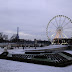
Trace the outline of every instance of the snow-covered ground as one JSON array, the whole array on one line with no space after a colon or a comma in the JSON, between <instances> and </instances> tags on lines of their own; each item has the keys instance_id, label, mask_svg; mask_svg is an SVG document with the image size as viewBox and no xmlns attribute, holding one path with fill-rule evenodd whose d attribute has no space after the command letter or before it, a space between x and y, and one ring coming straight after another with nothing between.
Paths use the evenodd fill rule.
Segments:
<instances>
[{"instance_id":1,"label":"snow-covered ground","mask_svg":"<svg viewBox=\"0 0 72 72\"><path fill-rule=\"evenodd\" d=\"M7 51L11 54L24 54L24 51L22 47L18 48L20 49L16 48L12 49L7 49ZM0 47L0 55L3 51L4 53L4 49Z\"/></svg>"},{"instance_id":2,"label":"snow-covered ground","mask_svg":"<svg viewBox=\"0 0 72 72\"><path fill-rule=\"evenodd\" d=\"M37 48L35 49L35 47L30 47L31 48L27 47L23 50L22 46L21 48L20 46L18 50L18 48L11 49L7 51L14 54L16 53L16 54L20 53L18 54L24 54L24 51L29 50L39 50L49 49L53 49L58 48L67 47L67 45L48 45L50 46L40 47L36 47ZM0 54L4 51L3 48L0 47Z\"/></svg>"},{"instance_id":3,"label":"snow-covered ground","mask_svg":"<svg viewBox=\"0 0 72 72\"><path fill-rule=\"evenodd\" d=\"M72 64L71 66L63 67L58 67L48 66L35 64L22 62L13 61L0 59L0 72L72 72Z\"/></svg>"},{"instance_id":4,"label":"snow-covered ground","mask_svg":"<svg viewBox=\"0 0 72 72\"><path fill-rule=\"evenodd\" d=\"M47 49L51 49L60 48L67 47L67 45L48 45L50 46L40 47L36 47L36 49L34 48L30 48L28 49L28 48L24 50L39 50Z\"/></svg>"},{"instance_id":5,"label":"snow-covered ground","mask_svg":"<svg viewBox=\"0 0 72 72\"><path fill-rule=\"evenodd\" d=\"M65 51L63 51L71 54L72 54L72 49L71 51L67 50Z\"/></svg>"},{"instance_id":6,"label":"snow-covered ground","mask_svg":"<svg viewBox=\"0 0 72 72\"><path fill-rule=\"evenodd\" d=\"M72 72L72 65L70 65L66 67L57 67L51 66L41 65L29 63L21 62L14 61L8 60L0 59L0 72ZM15 48L15 49L8 50L9 53L20 54L24 54L24 50L21 48L17 49L19 48ZM4 51L3 48L0 48L0 53L2 53ZM71 53L72 53L72 51L66 51Z\"/></svg>"},{"instance_id":7,"label":"snow-covered ground","mask_svg":"<svg viewBox=\"0 0 72 72\"><path fill-rule=\"evenodd\" d=\"M59 48L66 47L66 45L49 45L51 46L40 47L36 47L37 48L35 49L35 47L30 47L31 48L27 47L24 49L21 47L17 48L17 47L13 49L8 49L8 52L12 54L24 54L26 50L40 50L49 49ZM0 54L4 51L3 48L0 47Z\"/></svg>"},{"instance_id":8,"label":"snow-covered ground","mask_svg":"<svg viewBox=\"0 0 72 72\"><path fill-rule=\"evenodd\" d=\"M23 49L21 48L17 49L19 48L15 48L15 49L8 50L9 53L12 54L24 54L25 53Z\"/></svg>"}]
</instances>

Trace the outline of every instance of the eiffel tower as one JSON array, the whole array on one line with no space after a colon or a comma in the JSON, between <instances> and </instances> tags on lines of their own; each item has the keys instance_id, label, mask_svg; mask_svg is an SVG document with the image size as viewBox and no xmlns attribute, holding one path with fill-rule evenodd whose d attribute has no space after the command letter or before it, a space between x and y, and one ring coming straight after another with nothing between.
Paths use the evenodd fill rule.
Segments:
<instances>
[{"instance_id":1,"label":"eiffel tower","mask_svg":"<svg viewBox=\"0 0 72 72\"><path fill-rule=\"evenodd\" d=\"M17 27L17 32L16 39L19 39L19 27Z\"/></svg>"}]
</instances>

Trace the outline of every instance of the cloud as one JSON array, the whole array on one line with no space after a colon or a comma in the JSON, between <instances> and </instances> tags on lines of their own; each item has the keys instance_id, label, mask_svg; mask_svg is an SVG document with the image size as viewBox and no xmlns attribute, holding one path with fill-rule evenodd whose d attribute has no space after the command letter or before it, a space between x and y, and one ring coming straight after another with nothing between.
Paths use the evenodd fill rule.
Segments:
<instances>
[{"instance_id":1,"label":"cloud","mask_svg":"<svg viewBox=\"0 0 72 72\"><path fill-rule=\"evenodd\" d=\"M19 35L26 36L32 36L34 35L23 33L25 32L19 32Z\"/></svg>"},{"instance_id":2,"label":"cloud","mask_svg":"<svg viewBox=\"0 0 72 72\"><path fill-rule=\"evenodd\" d=\"M24 37L33 37L33 35L22 32L19 32L19 36ZM3 32L9 35L17 34L17 32L12 31L8 30Z\"/></svg>"},{"instance_id":3,"label":"cloud","mask_svg":"<svg viewBox=\"0 0 72 72\"><path fill-rule=\"evenodd\" d=\"M8 30L3 32L6 32L4 33L16 34L16 32Z\"/></svg>"},{"instance_id":4,"label":"cloud","mask_svg":"<svg viewBox=\"0 0 72 72\"><path fill-rule=\"evenodd\" d=\"M17 32L12 31L8 30L3 32L11 34L17 34ZM19 32L19 35L26 36L32 36L32 35L24 33L25 32Z\"/></svg>"},{"instance_id":5,"label":"cloud","mask_svg":"<svg viewBox=\"0 0 72 72\"><path fill-rule=\"evenodd\" d=\"M40 34L37 35L33 34L35 35L31 34L28 34L23 32L19 32L19 35L20 39L31 39L29 40L40 39L45 40L46 39L46 35L42 34L38 35ZM3 32L6 34L8 34L9 38L10 37L14 34L16 34L16 32L8 30Z\"/></svg>"},{"instance_id":6,"label":"cloud","mask_svg":"<svg viewBox=\"0 0 72 72\"><path fill-rule=\"evenodd\" d=\"M45 1L43 0L8 0L8 8L11 9L15 9L24 10L22 9L29 10L38 10L45 9L46 8Z\"/></svg>"}]
</instances>

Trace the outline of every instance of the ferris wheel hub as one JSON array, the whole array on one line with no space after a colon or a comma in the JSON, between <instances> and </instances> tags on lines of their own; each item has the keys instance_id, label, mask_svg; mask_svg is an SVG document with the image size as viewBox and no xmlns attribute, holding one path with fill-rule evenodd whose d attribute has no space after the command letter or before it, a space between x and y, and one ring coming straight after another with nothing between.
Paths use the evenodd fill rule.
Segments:
<instances>
[{"instance_id":1,"label":"ferris wheel hub","mask_svg":"<svg viewBox=\"0 0 72 72\"><path fill-rule=\"evenodd\" d=\"M59 26L59 28L58 26L56 31L58 32L62 32L63 31L63 27Z\"/></svg>"}]
</instances>

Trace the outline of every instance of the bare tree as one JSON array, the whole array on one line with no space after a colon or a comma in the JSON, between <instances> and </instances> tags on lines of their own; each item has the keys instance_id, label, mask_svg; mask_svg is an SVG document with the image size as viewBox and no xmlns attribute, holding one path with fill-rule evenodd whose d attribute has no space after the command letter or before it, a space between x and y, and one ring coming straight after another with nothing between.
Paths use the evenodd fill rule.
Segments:
<instances>
[{"instance_id":1,"label":"bare tree","mask_svg":"<svg viewBox=\"0 0 72 72\"><path fill-rule=\"evenodd\" d=\"M13 34L11 38L9 39L12 40L16 38L16 34Z\"/></svg>"},{"instance_id":2,"label":"bare tree","mask_svg":"<svg viewBox=\"0 0 72 72\"><path fill-rule=\"evenodd\" d=\"M3 39L3 34L4 33L0 32L0 39Z\"/></svg>"},{"instance_id":3,"label":"bare tree","mask_svg":"<svg viewBox=\"0 0 72 72\"><path fill-rule=\"evenodd\" d=\"M3 38L4 40L8 40L8 35L5 35L4 33Z\"/></svg>"}]
</instances>

